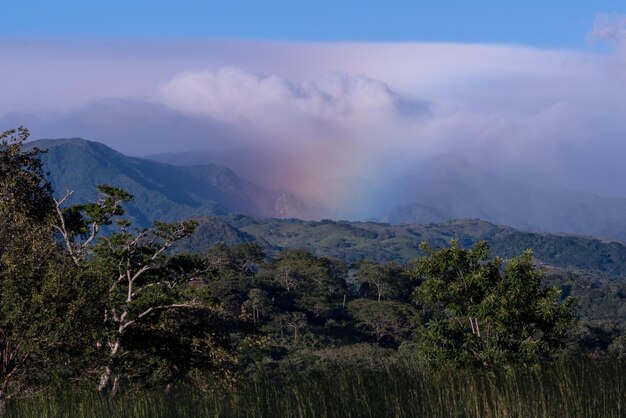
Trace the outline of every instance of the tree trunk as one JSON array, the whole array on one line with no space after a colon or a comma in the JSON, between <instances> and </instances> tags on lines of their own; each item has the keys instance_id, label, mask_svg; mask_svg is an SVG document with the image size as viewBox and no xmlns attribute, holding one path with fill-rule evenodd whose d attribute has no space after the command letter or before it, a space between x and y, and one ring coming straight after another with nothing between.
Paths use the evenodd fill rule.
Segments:
<instances>
[{"instance_id":1,"label":"tree trunk","mask_svg":"<svg viewBox=\"0 0 626 418\"><path fill-rule=\"evenodd\" d=\"M110 355L109 362L105 367L101 375L98 387L99 392L103 395L108 395L113 397L118 388L119 380L119 376L115 375L112 384L111 380L113 373L115 359L120 346L120 338L117 338L115 342L111 346L111 351Z\"/></svg>"},{"instance_id":2,"label":"tree trunk","mask_svg":"<svg viewBox=\"0 0 626 418\"><path fill-rule=\"evenodd\" d=\"M0 416L4 416L6 412L7 388L9 384L9 379L10 373L9 375L5 375L0 383Z\"/></svg>"},{"instance_id":3,"label":"tree trunk","mask_svg":"<svg viewBox=\"0 0 626 418\"><path fill-rule=\"evenodd\" d=\"M109 396L111 398L115 397L119 389L119 385L120 377L117 373L113 378L113 382L111 390Z\"/></svg>"},{"instance_id":4,"label":"tree trunk","mask_svg":"<svg viewBox=\"0 0 626 418\"><path fill-rule=\"evenodd\" d=\"M0 416L4 416L6 412L6 394L4 390L0 390Z\"/></svg>"},{"instance_id":5,"label":"tree trunk","mask_svg":"<svg viewBox=\"0 0 626 418\"><path fill-rule=\"evenodd\" d=\"M99 391L102 395L106 395L106 393L110 383L112 371L112 367L109 365L107 365L104 370L100 378L98 389Z\"/></svg>"}]
</instances>

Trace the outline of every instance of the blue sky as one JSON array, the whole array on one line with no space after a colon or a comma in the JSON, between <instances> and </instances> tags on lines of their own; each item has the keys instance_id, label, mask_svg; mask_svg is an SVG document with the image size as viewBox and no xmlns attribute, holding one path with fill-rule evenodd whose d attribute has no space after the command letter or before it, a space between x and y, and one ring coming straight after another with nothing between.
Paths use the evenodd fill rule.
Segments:
<instances>
[{"instance_id":1,"label":"blue sky","mask_svg":"<svg viewBox=\"0 0 626 418\"><path fill-rule=\"evenodd\" d=\"M626 2L622 0L595 0L506 1L498 0L416 1L318 0L314 1L272 0L259 1L125 0L27 0L13 1L3 0L0 37L34 37L159 38L224 38L294 41L400 41L520 44L538 47L580 49L588 46L584 36L598 14L626 14Z\"/></svg>"}]
</instances>

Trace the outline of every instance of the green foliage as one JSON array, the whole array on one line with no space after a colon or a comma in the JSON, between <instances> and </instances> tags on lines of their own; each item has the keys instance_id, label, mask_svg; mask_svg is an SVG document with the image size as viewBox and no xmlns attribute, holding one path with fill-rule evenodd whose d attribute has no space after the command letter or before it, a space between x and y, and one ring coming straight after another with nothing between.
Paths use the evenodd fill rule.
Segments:
<instances>
[{"instance_id":1,"label":"green foliage","mask_svg":"<svg viewBox=\"0 0 626 418\"><path fill-rule=\"evenodd\" d=\"M573 318L574 300L570 299L560 302L560 291L555 288L546 288L541 285L542 272L533 266L532 253L528 251L510 261L502 271L499 257L489 261L487 243L481 242L471 249L460 249L458 242L453 241L451 247L436 250L426 244L422 245L428 256L415 261L413 273L420 283L415 292L415 299L427 313L429 319L421 339L421 345L425 358L436 362L473 363L485 365L501 364L511 361L535 362L558 351L563 345Z\"/></svg>"},{"instance_id":2,"label":"green foliage","mask_svg":"<svg viewBox=\"0 0 626 418\"><path fill-rule=\"evenodd\" d=\"M94 295L98 295L98 287L87 272L77 270L59 250L53 237L53 230L50 224L54 211L54 203L51 189L42 172L37 150L23 152L21 148L28 135L28 130L21 128L0 134L0 407L6 398L29 388L33 382L48 380L52 374L73 375L80 372L80 365L88 355L93 342L88 325L94 318Z\"/></svg>"},{"instance_id":3,"label":"green foliage","mask_svg":"<svg viewBox=\"0 0 626 418\"><path fill-rule=\"evenodd\" d=\"M512 228L474 219L464 219L426 225L336 221L306 221L295 219L258 219L240 215L232 215L225 218L203 218L196 233L180 244L181 250L201 253L217 242L223 241L233 245L248 242L255 242L264 247L265 251L272 255L284 249L293 248L305 249L317 256L338 258L349 264L368 260L378 263L395 262L402 265L425 255L418 243L424 241L436 248L447 247L452 239L457 239L462 247L467 248L483 240L488 242L490 249L504 259L512 258L531 248L536 259L546 265L563 269L583 270L599 274L626 275L626 246L618 242L608 242L586 237L522 232Z\"/></svg>"},{"instance_id":4,"label":"green foliage","mask_svg":"<svg viewBox=\"0 0 626 418\"><path fill-rule=\"evenodd\" d=\"M399 343L406 340L409 340L420 325L420 320L418 311L410 305L398 302L390 301L375 301L367 299L357 299L352 301L348 305L348 311L353 318L357 321L358 326L363 327L366 331L374 336L378 342L386 340L395 343Z\"/></svg>"},{"instance_id":5,"label":"green foliage","mask_svg":"<svg viewBox=\"0 0 626 418\"><path fill-rule=\"evenodd\" d=\"M125 211L121 204L132 200L133 196L129 193L121 189L109 186L105 184L97 185L97 190L101 193L101 197L98 201L91 203L80 204L69 207L65 212L72 222L76 232L85 235L89 232L88 226L92 224L103 225L111 225L113 217L124 215Z\"/></svg>"},{"instance_id":6,"label":"green foliage","mask_svg":"<svg viewBox=\"0 0 626 418\"><path fill-rule=\"evenodd\" d=\"M29 135L28 129L21 127L0 133L0 225L6 229L12 217L17 216L22 216L34 222L43 222L52 213L53 205L51 184L45 178L39 156L44 152L36 148L26 152L22 148Z\"/></svg>"},{"instance_id":7,"label":"green foliage","mask_svg":"<svg viewBox=\"0 0 626 418\"><path fill-rule=\"evenodd\" d=\"M296 304L316 318L328 316L344 296L346 284L343 275L345 271L345 266L336 260L316 257L304 250L296 249L290 249L280 253L272 267L273 280L293 295Z\"/></svg>"},{"instance_id":8,"label":"green foliage","mask_svg":"<svg viewBox=\"0 0 626 418\"><path fill-rule=\"evenodd\" d=\"M403 301L409 301L413 286L405 273L405 269L399 265L393 262L382 264L375 263L370 261L366 261L359 264L356 279L361 285L361 294L376 298L379 302L382 299L387 299Z\"/></svg>"},{"instance_id":9,"label":"green foliage","mask_svg":"<svg viewBox=\"0 0 626 418\"><path fill-rule=\"evenodd\" d=\"M206 288L192 285L192 281L201 277L207 270L205 260L192 256L166 253L172 244L193 232L197 225L196 221L187 221L172 224L158 222L150 229L131 232L123 226L121 231L99 241L95 248L93 263L103 281L109 289L105 301L105 318L107 362L100 380L100 390L114 396L118 389L120 380L139 375L145 377L159 375L161 380L171 383L195 369L210 369L227 358L232 359L232 354L226 351L227 339L219 335L220 331L214 318L220 317L220 312L212 308L213 300Z\"/></svg>"}]
</instances>

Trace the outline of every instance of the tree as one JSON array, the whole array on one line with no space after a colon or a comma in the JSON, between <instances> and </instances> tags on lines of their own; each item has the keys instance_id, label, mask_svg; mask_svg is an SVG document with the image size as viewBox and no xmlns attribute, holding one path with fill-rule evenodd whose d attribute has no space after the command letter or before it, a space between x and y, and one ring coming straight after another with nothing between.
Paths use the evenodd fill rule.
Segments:
<instances>
[{"instance_id":1,"label":"tree","mask_svg":"<svg viewBox=\"0 0 626 418\"><path fill-rule=\"evenodd\" d=\"M379 303L384 298L402 300L410 296L412 288L412 283L406 278L404 269L394 263L381 264L365 261L359 265L357 280L361 285L362 292L367 293L374 293Z\"/></svg>"},{"instance_id":2,"label":"tree","mask_svg":"<svg viewBox=\"0 0 626 418\"><path fill-rule=\"evenodd\" d=\"M249 291L248 295L248 299L243 305L244 308L250 308L254 324L260 323L261 316L267 314L271 306L271 302L268 297L267 292L257 288L254 288Z\"/></svg>"},{"instance_id":3,"label":"tree","mask_svg":"<svg viewBox=\"0 0 626 418\"><path fill-rule=\"evenodd\" d=\"M407 304L393 301L375 301L368 299L357 299L352 301L348 305L348 311L361 327L374 336L378 342L387 339L394 342L398 342L410 336L412 332L418 328L419 324L419 314L415 308Z\"/></svg>"},{"instance_id":4,"label":"tree","mask_svg":"<svg viewBox=\"0 0 626 418\"><path fill-rule=\"evenodd\" d=\"M28 221L43 224L48 220L53 207L52 188L44 175L41 162L38 157L43 151L35 148L29 151L22 150L24 142L30 137L27 129L21 127L0 133L0 201L2 205L0 209L0 231L10 231L11 223L19 218L27 219Z\"/></svg>"},{"instance_id":5,"label":"tree","mask_svg":"<svg viewBox=\"0 0 626 418\"><path fill-rule=\"evenodd\" d=\"M258 271L259 264L262 263L265 258L265 253L263 249L258 243L248 242L234 246L230 249L234 259L234 263L240 274L247 276L254 276Z\"/></svg>"},{"instance_id":6,"label":"tree","mask_svg":"<svg viewBox=\"0 0 626 418\"><path fill-rule=\"evenodd\" d=\"M157 223L150 229L145 229L135 233L130 232L124 223L120 232L100 240L96 245L94 262L109 289L104 315L104 323L108 330L106 345L109 350L99 384L99 390L112 396L116 395L123 370L119 361L120 357L124 352L126 335L135 328L156 320L166 311L190 309L207 310L210 305L210 298L199 289L188 284L202 272L201 264L193 258L171 255L165 253L173 244L193 232L197 225L193 220L173 224Z\"/></svg>"},{"instance_id":7,"label":"tree","mask_svg":"<svg viewBox=\"0 0 626 418\"><path fill-rule=\"evenodd\" d=\"M0 133L0 410L4 405L5 399L29 388L33 382L46 380L49 376L73 372L78 359L91 347L90 321L93 317L93 295L97 294L96 285L88 274L78 270L57 247L51 225L54 214L54 204L51 187L44 174L38 156L42 151L35 149L24 152L23 145L28 137L28 131L24 127Z\"/></svg>"},{"instance_id":8,"label":"tree","mask_svg":"<svg viewBox=\"0 0 626 418\"><path fill-rule=\"evenodd\" d=\"M131 194L121 189L102 184L97 186L102 196L98 201L84 204L78 204L65 208L61 207L72 197L73 192L68 190L63 198L59 200L54 200L58 223L53 226L61 236L67 252L76 265L80 264L91 252L97 236L101 230L102 226L111 225L115 216L121 216L125 213L122 204L133 199Z\"/></svg>"},{"instance_id":9,"label":"tree","mask_svg":"<svg viewBox=\"0 0 626 418\"><path fill-rule=\"evenodd\" d=\"M336 260L316 257L304 249L288 249L281 252L271 267L273 274L274 281L282 286L293 296L298 307L311 313L314 318L321 318L327 316L332 310L338 306L346 292L346 283L344 277L346 269L342 262Z\"/></svg>"},{"instance_id":10,"label":"tree","mask_svg":"<svg viewBox=\"0 0 626 418\"><path fill-rule=\"evenodd\" d=\"M308 325L306 314L302 312L290 312L281 315L278 319L282 328L283 327L291 328L293 331L293 342L297 343L300 332Z\"/></svg>"},{"instance_id":11,"label":"tree","mask_svg":"<svg viewBox=\"0 0 626 418\"><path fill-rule=\"evenodd\" d=\"M247 243L231 247L222 242L218 242L207 251L206 259L211 279L205 282L214 296L219 299L223 307L233 316L240 314L244 303L249 299L249 294L253 279L258 270L258 266L263 260L265 256L262 250L257 244Z\"/></svg>"},{"instance_id":12,"label":"tree","mask_svg":"<svg viewBox=\"0 0 626 418\"><path fill-rule=\"evenodd\" d=\"M531 252L527 251L509 261L504 268L500 258L489 259L487 242L479 242L471 249L460 249L458 241L453 240L450 247L436 250L424 243L421 248L428 254L423 258L416 260L411 273L420 283L415 292L415 300L423 309L429 319L420 340L422 350L427 359L458 363L475 363L486 366L512 361L535 362L554 353L562 347L573 319L574 300L570 298L560 302L560 292L556 287L548 288L541 285L542 271L534 266Z\"/></svg>"},{"instance_id":13,"label":"tree","mask_svg":"<svg viewBox=\"0 0 626 418\"><path fill-rule=\"evenodd\" d=\"M61 237L67 253L76 266L93 271L106 288L101 302L103 315L100 321L100 346L104 351L104 359L98 386L100 393L113 397L118 392L121 378L139 374L143 377L159 375L169 383L196 367L212 368L219 358L224 361L232 359L232 351L220 328L226 322L224 312L218 308L204 283L207 274L234 262L227 251L225 259L202 259L196 256L171 253L174 244L193 233L197 226L195 220L172 223L155 222L151 229L131 230L131 222L121 217L125 213L123 204L134 197L121 189L105 185L98 185L101 196L96 202L63 207L72 195L71 191L55 203L58 221L55 227ZM98 237L102 226L117 224L119 231Z\"/></svg>"}]
</instances>

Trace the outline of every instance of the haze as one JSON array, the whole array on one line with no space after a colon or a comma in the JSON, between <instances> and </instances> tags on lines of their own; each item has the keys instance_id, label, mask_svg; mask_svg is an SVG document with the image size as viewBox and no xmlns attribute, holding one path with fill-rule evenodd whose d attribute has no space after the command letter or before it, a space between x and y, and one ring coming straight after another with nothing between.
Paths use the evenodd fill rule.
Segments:
<instances>
[{"instance_id":1,"label":"haze","mask_svg":"<svg viewBox=\"0 0 626 418\"><path fill-rule=\"evenodd\" d=\"M0 124L6 128L22 124L30 128L33 138L79 137L102 142L124 153L140 156L168 153L187 153L179 158L190 163L213 162L231 167L240 175L275 190L287 190L322 207L336 208L337 217L355 213L355 194L366 196L410 173L422 163L437 155L454 155L482 167L492 173L547 190L583 190L607 196L626 197L626 106L626 18L600 14L590 28L579 36L591 46L585 49L558 49L500 44L389 42L287 42L283 41L118 39L92 40L7 37L0 40L0 52L11 64L0 66Z\"/></svg>"}]
</instances>

